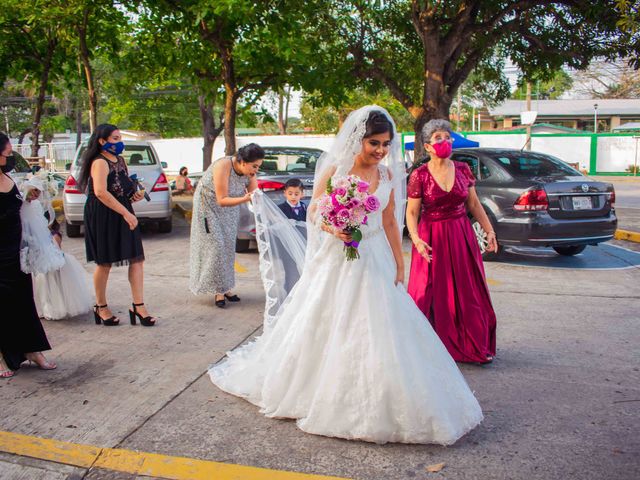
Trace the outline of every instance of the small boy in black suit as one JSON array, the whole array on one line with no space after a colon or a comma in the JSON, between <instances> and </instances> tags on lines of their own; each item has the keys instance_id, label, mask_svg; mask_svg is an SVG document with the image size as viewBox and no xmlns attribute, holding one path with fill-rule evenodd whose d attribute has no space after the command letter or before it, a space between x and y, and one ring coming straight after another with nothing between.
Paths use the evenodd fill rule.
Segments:
<instances>
[{"instance_id":1,"label":"small boy in black suit","mask_svg":"<svg viewBox=\"0 0 640 480\"><path fill-rule=\"evenodd\" d=\"M303 196L303 185L301 180L297 178L292 178L286 182L284 191L285 201L278 206L283 212L287 218L300 221L306 221L306 206L300 201Z\"/></svg>"}]
</instances>

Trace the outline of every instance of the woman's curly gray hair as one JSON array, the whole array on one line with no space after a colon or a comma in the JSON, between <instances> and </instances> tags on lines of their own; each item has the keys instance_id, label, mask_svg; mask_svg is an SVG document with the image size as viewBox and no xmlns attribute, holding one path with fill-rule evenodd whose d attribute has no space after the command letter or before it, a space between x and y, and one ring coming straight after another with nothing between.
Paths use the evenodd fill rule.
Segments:
<instances>
[{"instance_id":1,"label":"woman's curly gray hair","mask_svg":"<svg viewBox=\"0 0 640 480\"><path fill-rule=\"evenodd\" d=\"M434 133L438 131L448 131L451 135L452 131L450 122L446 120L442 119L432 119L425 124L422 128L422 139L424 143L430 143L431 138Z\"/></svg>"}]
</instances>

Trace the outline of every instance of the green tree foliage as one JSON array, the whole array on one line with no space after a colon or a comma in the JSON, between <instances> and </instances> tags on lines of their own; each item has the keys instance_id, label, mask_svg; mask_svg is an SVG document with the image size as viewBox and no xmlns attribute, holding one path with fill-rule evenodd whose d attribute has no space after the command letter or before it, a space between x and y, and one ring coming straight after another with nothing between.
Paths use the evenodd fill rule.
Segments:
<instances>
[{"instance_id":1,"label":"green tree foliage","mask_svg":"<svg viewBox=\"0 0 640 480\"><path fill-rule=\"evenodd\" d=\"M47 93L51 93L51 81L61 75L66 59L64 48L64 23L65 19L64 2L57 0L44 1L40 0L4 0L0 13L0 80L15 79L34 91L35 97L31 129L33 141L31 156L38 156L41 125Z\"/></svg>"},{"instance_id":2,"label":"green tree foliage","mask_svg":"<svg viewBox=\"0 0 640 480\"><path fill-rule=\"evenodd\" d=\"M358 0L332 0L326 2L326 15L322 15L320 30L325 36L332 33L341 40L344 53L342 57L357 77L384 85L412 116L416 133L430 118L448 118L451 106L459 89L475 70L484 79L496 82L499 94L508 95L501 73L501 59L510 58L527 77L551 75L565 65L575 69L585 68L594 57L628 56L634 48L627 33L623 32L618 24L621 17L614 0L591 2L527 0L452 0L447 2L422 0L388 0L377 2ZM334 45L336 39L328 39Z\"/></svg>"},{"instance_id":3,"label":"green tree foliage","mask_svg":"<svg viewBox=\"0 0 640 480\"><path fill-rule=\"evenodd\" d=\"M375 93L371 93L362 88L357 88L347 93L345 98L341 102L339 107L322 105L322 96L319 92L314 95L307 95L303 100L301 107L302 118L300 123L305 130L312 133L336 133L342 123L349 113L365 105L375 104L385 108L395 120L398 131L411 131L413 120L404 107L386 90L381 90Z\"/></svg>"},{"instance_id":4,"label":"green tree foliage","mask_svg":"<svg viewBox=\"0 0 640 480\"><path fill-rule=\"evenodd\" d=\"M533 78L526 79L523 77L519 79L518 85L512 97L521 100L526 98L526 83L531 81L532 87L532 98L537 99L557 99L564 93L571 89L573 85L573 78L564 70L560 69L551 76L546 75L542 77L534 75Z\"/></svg>"}]
</instances>

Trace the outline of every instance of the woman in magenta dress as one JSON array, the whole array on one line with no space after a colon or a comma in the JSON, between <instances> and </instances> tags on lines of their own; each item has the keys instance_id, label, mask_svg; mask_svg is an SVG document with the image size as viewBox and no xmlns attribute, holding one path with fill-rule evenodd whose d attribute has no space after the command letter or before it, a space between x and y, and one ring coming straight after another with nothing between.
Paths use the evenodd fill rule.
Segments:
<instances>
[{"instance_id":1,"label":"woman in magenta dress","mask_svg":"<svg viewBox=\"0 0 640 480\"><path fill-rule=\"evenodd\" d=\"M487 234L488 251L498 251L495 233L475 191L475 179L467 163L451 161L451 126L446 120L432 120L423 127L423 137L430 161L412 172L408 186L407 225L413 245L408 291L418 306L427 317L454 360L461 362L489 363L495 355L496 316L492 306L486 281L482 258L475 234L467 215L467 211L477 219Z\"/></svg>"}]
</instances>

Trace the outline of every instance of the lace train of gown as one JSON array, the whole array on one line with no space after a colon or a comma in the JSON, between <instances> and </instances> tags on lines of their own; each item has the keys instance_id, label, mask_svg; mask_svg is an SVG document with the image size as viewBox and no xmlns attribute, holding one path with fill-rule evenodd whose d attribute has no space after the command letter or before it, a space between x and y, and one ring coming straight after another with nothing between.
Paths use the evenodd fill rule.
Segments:
<instances>
[{"instance_id":1,"label":"lace train of gown","mask_svg":"<svg viewBox=\"0 0 640 480\"><path fill-rule=\"evenodd\" d=\"M208 370L212 382L224 391L243 398L260 407L262 413L269 417L297 419L298 428L308 433L380 443L390 442L452 444L483 420L481 408L456 365L424 316L402 285L394 286L396 267L382 224L382 212L389 199L392 184L385 178L376 193L382 203L380 211L370 216L359 251L362 258L351 262L345 261L342 242L327 234L314 258L307 263L300 279L289 296L274 327L250 343L229 352L227 358Z\"/></svg>"}]
</instances>

